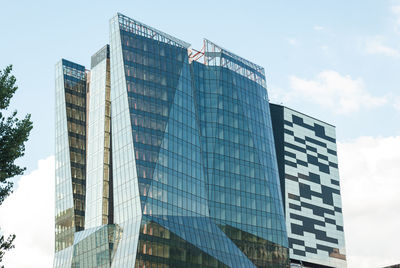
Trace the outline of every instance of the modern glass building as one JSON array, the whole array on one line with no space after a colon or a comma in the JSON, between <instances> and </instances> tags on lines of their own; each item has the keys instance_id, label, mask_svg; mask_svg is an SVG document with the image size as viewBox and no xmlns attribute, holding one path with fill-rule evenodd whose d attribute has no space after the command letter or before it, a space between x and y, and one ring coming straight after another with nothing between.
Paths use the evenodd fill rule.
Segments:
<instances>
[{"instance_id":1,"label":"modern glass building","mask_svg":"<svg viewBox=\"0 0 400 268\"><path fill-rule=\"evenodd\" d=\"M290 252L290 257L293 267L346 267L346 260L342 208L340 189L335 132L335 127L331 125L281 105L270 104L275 140L276 151L283 196Z\"/></svg>"},{"instance_id":2,"label":"modern glass building","mask_svg":"<svg viewBox=\"0 0 400 268\"><path fill-rule=\"evenodd\" d=\"M86 87L87 75L85 71L85 67L63 59L56 64L55 77L56 100L55 135L55 184L56 190L55 203L55 263L70 263L75 233L84 230L85 212L86 157Z\"/></svg>"},{"instance_id":3,"label":"modern glass building","mask_svg":"<svg viewBox=\"0 0 400 268\"><path fill-rule=\"evenodd\" d=\"M113 260L114 266L129 267L134 263L139 267L251 267L288 267L287 241L268 103L266 95L264 69L241 58L205 40L203 50L195 51L185 42L119 14L111 20L110 38L113 170L114 204L114 223L122 228L122 235Z\"/></svg>"},{"instance_id":4,"label":"modern glass building","mask_svg":"<svg viewBox=\"0 0 400 268\"><path fill-rule=\"evenodd\" d=\"M283 153L282 140L287 137L276 131L271 115L266 86L264 69L205 39L200 50L193 49L190 44L118 13L110 21L110 42L91 57L91 71L82 66L62 59L56 66L56 242L54 267L161 267L289 267L291 258L298 253L305 258L315 255L321 265L335 257L339 265L344 252L344 243L339 229L332 236L330 224L326 230L313 221L307 220L310 208L318 217L320 213L330 214L323 219L329 223L335 222L335 228L344 228L339 218L340 198L334 195L338 191L337 159L317 150L328 147L328 153L336 148L328 125L317 126L311 139L318 142L314 156L304 160L316 166L320 158L326 161L332 185L325 184L327 177L319 172L327 172L325 165L322 171L310 170L319 176L325 190L318 191L314 185L304 183L306 194L312 201L316 198L329 198L317 209L298 197L297 213L307 213L285 223L285 208L289 215L285 189L291 189L285 179L280 178L287 165L282 166ZM311 246L304 238L312 231L320 238L334 239ZM301 255L298 247L301 243L312 255ZM301 171L304 176L314 177L305 171ZM327 208L332 203L334 214ZM330 143L324 147L326 136ZM287 226L291 232L288 241Z\"/></svg>"},{"instance_id":5,"label":"modern glass building","mask_svg":"<svg viewBox=\"0 0 400 268\"><path fill-rule=\"evenodd\" d=\"M118 13L110 22L110 43L92 56L90 72L83 66L63 60L56 65L56 157L56 250L53 267L289 267L288 245L265 79L264 69L206 40L201 50L195 50L187 43Z\"/></svg>"},{"instance_id":6,"label":"modern glass building","mask_svg":"<svg viewBox=\"0 0 400 268\"><path fill-rule=\"evenodd\" d=\"M87 127L88 127L87 162L86 197L86 206L85 229L99 226L113 222L112 190L111 153L111 112L110 89L110 59L109 46L107 45L94 54L91 59L90 82L87 93L88 101L87 110L88 114Z\"/></svg>"}]
</instances>

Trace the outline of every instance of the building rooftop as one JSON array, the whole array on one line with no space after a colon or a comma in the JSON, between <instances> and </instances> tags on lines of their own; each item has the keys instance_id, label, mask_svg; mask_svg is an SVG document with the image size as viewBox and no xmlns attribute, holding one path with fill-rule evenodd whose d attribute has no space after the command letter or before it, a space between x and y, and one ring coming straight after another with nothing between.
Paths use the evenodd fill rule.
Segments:
<instances>
[{"instance_id":1,"label":"building rooftop","mask_svg":"<svg viewBox=\"0 0 400 268\"><path fill-rule=\"evenodd\" d=\"M308 115L304 113L288 107L284 105L280 104L278 104L270 102L270 105L280 106L284 108L288 109L297 113L301 114L314 120L325 124L330 126L334 128L335 128L337 127L331 124L316 118L312 116Z\"/></svg>"}]
</instances>

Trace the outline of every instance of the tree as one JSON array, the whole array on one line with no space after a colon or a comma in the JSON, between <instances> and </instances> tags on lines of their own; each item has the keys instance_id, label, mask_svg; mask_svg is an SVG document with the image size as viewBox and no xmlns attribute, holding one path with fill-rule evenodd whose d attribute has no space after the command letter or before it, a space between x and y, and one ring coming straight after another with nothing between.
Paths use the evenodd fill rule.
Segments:
<instances>
[{"instance_id":1,"label":"tree","mask_svg":"<svg viewBox=\"0 0 400 268\"><path fill-rule=\"evenodd\" d=\"M24 144L28 139L29 134L33 126L30 118L30 114L27 114L23 120L17 118L17 111L12 112L8 112L10 101L17 89L15 76L11 74L12 69L12 65L8 65L2 72L0 69L0 205L2 204L6 197L12 193L13 183L10 179L15 176L22 175L26 168L14 164L15 160L23 156L25 151L25 146ZM0 236L0 264L6 251L14 247L12 244L15 238L14 234L5 239L3 235Z\"/></svg>"}]
</instances>

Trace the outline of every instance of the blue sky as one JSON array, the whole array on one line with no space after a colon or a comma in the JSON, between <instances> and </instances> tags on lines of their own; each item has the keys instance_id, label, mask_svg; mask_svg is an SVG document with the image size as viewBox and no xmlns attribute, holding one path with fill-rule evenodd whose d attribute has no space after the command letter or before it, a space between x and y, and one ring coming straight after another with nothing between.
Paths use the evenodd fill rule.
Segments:
<instances>
[{"instance_id":1,"label":"blue sky","mask_svg":"<svg viewBox=\"0 0 400 268\"><path fill-rule=\"evenodd\" d=\"M3 4L0 13L1 28L0 63L2 67L12 63L18 80L19 90L14 99L13 105L22 113L33 113L34 129L27 147L27 154L23 162L30 169L37 167L36 160L54 153L54 64L62 57L89 66L90 56L108 42L108 21L117 11L171 34L192 44L193 48L201 49L203 36L239 55L265 67L271 99L320 118L337 126L337 134L339 141L364 135L383 136L399 134L399 127L394 123L400 120L400 114L389 103L368 109L360 109L342 115L321 105L295 97L288 99L283 96L292 90L290 76L306 80L315 80L322 71L331 70L344 77L348 76L353 80L362 80L363 89L372 96L390 99L399 95L400 77L398 73L400 65L399 40L399 16L391 9L397 3L389 1L288 1L284 4L279 1L205 1L189 3L182 1L62 1L8 1ZM393 49L392 55L388 52L369 49L370 43L375 43Z\"/></svg>"},{"instance_id":2,"label":"blue sky","mask_svg":"<svg viewBox=\"0 0 400 268\"><path fill-rule=\"evenodd\" d=\"M364 209L362 205L370 198L380 198L373 192L377 183L385 179L389 189L399 185L399 151L384 151L400 147L400 1L379 0L335 1L256 1L252 0L242 1L130 1L3 1L0 10L0 69L12 63L19 87L11 105L18 110L20 115L31 113L35 125L26 148L26 156L18 162L28 167L27 174L39 169L38 160L54 155L54 64L63 57L89 67L91 55L108 42L108 21L117 11L191 43L194 49L201 49L203 37L265 68L270 99L335 125L339 144L339 158L349 160L340 165L342 179L344 210L346 214L346 202L350 216L344 218L348 253L354 258L350 267L356 267L357 260L366 259L371 253L360 249L364 241L355 244L352 239L359 239L349 233L360 221L351 217ZM353 187L357 175L362 183L370 186L356 203L350 197L361 193ZM381 254L368 263L379 265L387 264L392 259ZM400 208L400 198L386 201ZM397 192L386 191L381 196L395 196ZM368 221L373 220L374 214L363 214ZM380 178L383 169L393 171ZM352 163L353 152L360 152ZM400 263L400 255L393 256ZM400 224L398 217L392 221ZM392 213L386 217L398 216ZM373 170L365 173L373 165ZM373 159L367 155L375 155Z\"/></svg>"}]
</instances>

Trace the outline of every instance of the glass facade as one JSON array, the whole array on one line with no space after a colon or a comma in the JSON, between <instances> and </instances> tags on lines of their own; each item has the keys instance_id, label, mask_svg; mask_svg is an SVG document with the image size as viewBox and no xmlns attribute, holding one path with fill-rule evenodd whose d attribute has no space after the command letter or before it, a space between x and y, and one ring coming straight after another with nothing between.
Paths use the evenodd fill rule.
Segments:
<instances>
[{"instance_id":1,"label":"glass facade","mask_svg":"<svg viewBox=\"0 0 400 268\"><path fill-rule=\"evenodd\" d=\"M112 223L112 183L111 160L111 112L110 89L110 69L109 46L107 45L92 56L91 64L90 83L88 94L88 128L87 169L86 200L86 207L85 228L91 228L105 224Z\"/></svg>"},{"instance_id":2,"label":"glass facade","mask_svg":"<svg viewBox=\"0 0 400 268\"><path fill-rule=\"evenodd\" d=\"M346 267L346 260L342 209L335 132L335 127L316 119L280 105L271 104L271 112L274 130L276 149L281 182L284 199L291 263L301 263L307 267Z\"/></svg>"},{"instance_id":3,"label":"glass facade","mask_svg":"<svg viewBox=\"0 0 400 268\"><path fill-rule=\"evenodd\" d=\"M79 65L63 59L56 66L56 120L55 124L56 146L55 183L56 187L55 222L55 266L69 266L72 255L72 247L74 239L74 233L84 229L85 202L86 155L86 75L84 66Z\"/></svg>"},{"instance_id":4,"label":"glass facade","mask_svg":"<svg viewBox=\"0 0 400 268\"><path fill-rule=\"evenodd\" d=\"M79 268L89 267L104 268L110 267L110 265L113 258L121 236L121 230L117 225L109 224L87 229L78 233L75 235L73 256L72 265L68 267Z\"/></svg>"},{"instance_id":5,"label":"glass facade","mask_svg":"<svg viewBox=\"0 0 400 268\"><path fill-rule=\"evenodd\" d=\"M263 69L220 48L208 41L206 50L207 64L189 60L188 44L143 24L119 14L111 22L111 63L111 73L120 75L112 85L124 107L121 115L112 116L113 127L120 120L122 129L131 128L131 133L124 131L126 135L132 134L132 145L125 146L128 154L124 159L134 156L130 165L119 163L122 159L115 157L114 166L123 166L122 172L133 177L129 182L137 182L141 209L137 215L137 197L128 195L127 210L135 213L121 214L118 204L127 187L117 187L125 180L115 172L114 181L115 211L115 222L122 225L132 220L139 235L134 238L131 231L125 235L134 244L157 245L167 252L167 257L153 255L152 251L143 251L140 247L136 251L126 252L121 245L126 238L123 233L120 248L126 254L115 260L117 265L128 265L134 258L139 267L152 263L161 267L173 267L176 257L189 262L190 256L171 256L173 242L152 243L155 238L143 231L148 224L167 230L174 237L182 239L202 252L196 263L204 266L221 263L230 267L237 265L242 267L267 266L284 267L288 266L287 242L271 125L268 106ZM247 243L240 243L242 237L249 236ZM235 107L229 107L230 101L236 101ZM217 147L226 147L226 154L223 149L213 150ZM129 113L129 120L120 118ZM117 142L113 128L113 142ZM112 109L116 108L112 97ZM238 191L242 185L246 191ZM233 155L229 157L230 149Z\"/></svg>"},{"instance_id":6,"label":"glass facade","mask_svg":"<svg viewBox=\"0 0 400 268\"><path fill-rule=\"evenodd\" d=\"M289 267L289 251L270 111L263 68L240 57L205 39L202 51L193 50L186 42L118 13L110 21L110 46L106 46L92 57L91 72L87 71L82 83L89 82L84 95L88 101L83 110L88 119L82 125L87 127L87 153L84 158L86 181L82 185L86 188L83 225L68 231L68 244L60 249L68 262L56 261L54 267L285 267ZM70 154L72 150L67 146L62 147L67 132L65 126L57 132L57 145L65 155ZM71 213L75 212L73 204L76 198L70 178L62 196L67 196ZM64 109L68 99L57 93L57 111ZM64 92L63 76L56 75L56 92ZM59 153L57 161L65 165L65 172L69 171L68 157Z\"/></svg>"},{"instance_id":7,"label":"glass facade","mask_svg":"<svg viewBox=\"0 0 400 268\"><path fill-rule=\"evenodd\" d=\"M197 62L192 62L197 107L201 136L204 168L207 172L207 183L210 215L223 230L231 230L225 234L236 242L245 253L245 248L256 248L257 253L247 255L252 261L262 267L268 266L272 267L278 263L284 267L287 260L287 241L278 174L267 93L265 86L265 77L263 69L221 48L205 39L205 64ZM249 235L254 236L247 243L233 238L245 237ZM273 250L275 258L261 254Z\"/></svg>"}]
</instances>

